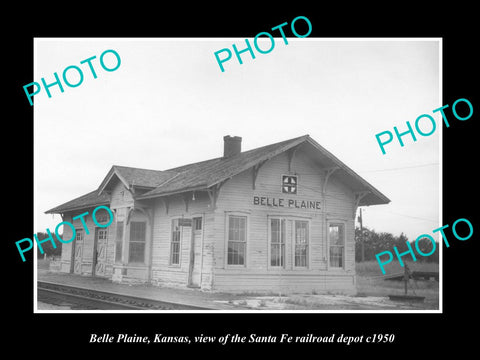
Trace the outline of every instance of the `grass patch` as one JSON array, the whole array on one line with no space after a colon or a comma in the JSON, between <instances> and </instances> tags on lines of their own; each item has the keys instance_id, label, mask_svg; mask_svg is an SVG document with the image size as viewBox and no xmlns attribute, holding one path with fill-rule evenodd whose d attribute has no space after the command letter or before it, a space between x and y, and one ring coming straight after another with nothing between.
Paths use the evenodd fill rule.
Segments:
<instances>
[{"instance_id":1,"label":"grass patch","mask_svg":"<svg viewBox=\"0 0 480 360\"><path fill-rule=\"evenodd\" d=\"M312 305L307 298L297 297L291 297L293 298L288 298L284 300L284 303L292 305L295 305L300 306L304 308L308 308L312 307Z\"/></svg>"},{"instance_id":2,"label":"grass patch","mask_svg":"<svg viewBox=\"0 0 480 360\"><path fill-rule=\"evenodd\" d=\"M37 258L37 267L38 269L42 269L49 270L50 259Z\"/></svg>"},{"instance_id":3,"label":"grass patch","mask_svg":"<svg viewBox=\"0 0 480 360\"><path fill-rule=\"evenodd\" d=\"M404 294L404 281L392 281L384 280L383 275L377 262L375 261L369 261L361 263L356 263L357 285L357 296L387 296L391 294ZM410 279L407 288L407 293L411 295L425 296L426 307L434 309L438 308L439 294L439 282L435 281L416 280ZM439 264L433 263L407 262L411 271L439 271ZM386 275L389 275L404 272L404 267L400 266L399 261L393 261L385 266Z\"/></svg>"},{"instance_id":4,"label":"grass patch","mask_svg":"<svg viewBox=\"0 0 480 360\"><path fill-rule=\"evenodd\" d=\"M360 262L356 263L356 272L358 276L382 276L383 274L379 265L377 261L371 260L370 261ZM439 263L414 262L408 261L407 264L411 271L439 271ZM385 275L389 275L397 273L403 273L404 269L396 259L390 263L384 266L385 271Z\"/></svg>"}]
</instances>

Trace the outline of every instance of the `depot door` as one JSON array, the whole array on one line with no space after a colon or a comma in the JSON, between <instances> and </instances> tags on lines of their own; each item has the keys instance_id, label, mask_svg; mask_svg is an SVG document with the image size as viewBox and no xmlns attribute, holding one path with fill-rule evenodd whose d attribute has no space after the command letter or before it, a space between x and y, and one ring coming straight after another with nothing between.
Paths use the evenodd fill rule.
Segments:
<instances>
[{"instance_id":1,"label":"depot door","mask_svg":"<svg viewBox=\"0 0 480 360\"><path fill-rule=\"evenodd\" d=\"M190 268L190 286L195 287L200 287L201 279L202 245L202 217L193 218L192 225L192 234Z\"/></svg>"},{"instance_id":2,"label":"depot door","mask_svg":"<svg viewBox=\"0 0 480 360\"><path fill-rule=\"evenodd\" d=\"M94 248L93 257L92 272L92 276L105 276L106 251L107 243L107 229L97 227L95 230Z\"/></svg>"},{"instance_id":3,"label":"depot door","mask_svg":"<svg viewBox=\"0 0 480 360\"><path fill-rule=\"evenodd\" d=\"M76 274L81 274L82 266L82 261L83 245L83 241L76 240L74 245L72 245L74 248L74 265L73 272Z\"/></svg>"}]
</instances>

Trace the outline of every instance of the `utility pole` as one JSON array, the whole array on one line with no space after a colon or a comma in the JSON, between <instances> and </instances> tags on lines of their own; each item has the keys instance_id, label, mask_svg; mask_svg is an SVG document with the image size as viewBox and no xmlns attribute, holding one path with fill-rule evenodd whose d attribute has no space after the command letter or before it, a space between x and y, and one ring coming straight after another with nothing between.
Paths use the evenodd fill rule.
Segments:
<instances>
[{"instance_id":1,"label":"utility pole","mask_svg":"<svg viewBox=\"0 0 480 360\"><path fill-rule=\"evenodd\" d=\"M361 261L364 262L365 260L364 242L363 225L362 212L362 208L360 208L360 214L358 218L358 220L360 224L360 228L361 246Z\"/></svg>"}]
</instances>

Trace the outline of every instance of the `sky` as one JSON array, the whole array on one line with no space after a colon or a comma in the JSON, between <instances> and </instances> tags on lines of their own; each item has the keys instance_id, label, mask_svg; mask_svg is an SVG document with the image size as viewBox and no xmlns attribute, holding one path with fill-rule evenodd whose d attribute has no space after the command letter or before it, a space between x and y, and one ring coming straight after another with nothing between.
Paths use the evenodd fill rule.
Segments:
<instances>
[{"instance_id":1,"label":"sky","mask_svg":"<svg viewBox=\"0 0 480 360\"><path fill-rule=\"evenodd\" d=\"M436 38L416 39L362 39L288 38L288 46L279 38L275 38L275 47L269 54L260 54L254 48L255 60L247 52L242 54L243 65L234 58L224 63L225 72L221 72L214 55L216 51L236 45L239 50L245 48L245 38L214 38L202 39L168 38L147 39L36 38L34 81L52 83L56 71L60 78L65 68L73 64L82 69L84 77L82 84L74 88L65 85L63 94L56 85L50 88L51 99L43 89L34 98L34 162L35 170L34 227L37 232L53 229L61 220L59 215L43 214L47 210L98 188L112 165L162 170L223 155L223 135L242 136L242 150L247 150L307 134L389 198L390 204L362 208L364 226L374 230L406 235L411 240L441 226L441 114L431 112L441 106L441 40ZM382 153L374 135L384 131L407 130L406 122L413 124L421 114L429 114L437 121L437 129L433 134L413 141L409 135L403 137L406 146L401 147L396 139L386 146L386 155ZM109 49L115 50L122 60L117 70L106 72L99 63L100 54ZM98 76L94 79L88 65L79 62L96 55L92 63ZM116 58L108 52L103 59L108 68L116 66ZM75 70L69 70L68 78L71 83L79 82ZM426 133L432 127L424 118L419 127ZM259 42L261 49L269 49L269 39Z\"/></svg>"}]
</instances>

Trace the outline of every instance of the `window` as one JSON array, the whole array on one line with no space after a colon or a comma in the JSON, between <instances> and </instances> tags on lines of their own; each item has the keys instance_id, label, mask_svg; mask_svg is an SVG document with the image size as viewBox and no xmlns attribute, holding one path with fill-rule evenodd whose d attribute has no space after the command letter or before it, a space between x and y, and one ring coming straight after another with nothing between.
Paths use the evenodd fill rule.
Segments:
<instances>
[{"instance_id":1,"label":"window","mask_svg":"<svg viewBox=\"0 0 480 360\"><path fill-rule=\"evenodd\" d=\"M344 224L336 224L330 224L329 227L330 256L330 266L335 267L344 268Z\"/></svg>"},{"instance_id":2,"label":"window","mask_svg":"<svg viewBox=\"0 0 480 360\"><path fill-rule=\"evenodd\" d=\"M196 231L202 230L202 218L200 217L195 217L197 218L193 218L194 223L193 227L194 226L193 230Z\"/></svg>"},{"instance_id":3,"label":"window","mask_svg":"<svg viewBox=\"0 0 480 360\"><path fill-rule=\"evenodd\" d=\"M245 265L246 247L246 230L247 218L244 216L239 216L230 215L228 218L228 244L227 265Z\"/></svg>"},{"instance_id":4,"label":"window","mask_svg":"<svg viewBox=\"0 0 480 360\"><path fill-rule=\"evenodd\" d=\"M130 224L130 231L129 254L129 262L137 262L144 263L145 257L145 248L146 222L136 222L132 221Z\"/></svg>"},{"instance_id":5,"label":"window","mask_svg":"<svg viewBox=\"0 0 480 360\"><path fill-rule=\"evenodd\" d=\"M98 228L98 239L101 240L107 241L107 229L104 229Z\"/></svg>"},{"instance_id":6,"label":"window","mask_svg":"<svg viewBox=\"0 0 480 360\"><path fill-rule=\"evenodd\" d=\"M271 244L270 265L273 267L284 267L285 263L284 258L285 260L285 219L271 219L270 223L271 227Z\"/></svg>"},{"instance_id":7,"label":"window","mask_svg":"<svg viewBox=\"0 0 480 360\"><path fill-rule=\"evenodd\" d=\"M308 221L302 221L296 220L295 223L295 267L308 267L308 256L309 234Z\"/></svg>"},{"instance_id":8,"label":"window","mask_svg":"<svg viewBox=\"0 0 480 360\"><path fill-rule=\"evenodd\" d=\"M83 241L84 237L84 230L82 229L75 229L76 234L75 237L75 241L78 242Z\"/></svg>"},{"instance_id":9,"label":"window","mask_svg":"<svg viewBox=\"0 0 480 360\"><path fill-rule=\"evenodd\" d=\"M171 248L170 255L170 264L173 265L179 265L180 263L180 245L181 233L180 220L182 219L173 219L172 222Z\"/></svg>"},{"instance_id":10,"label":"window","mask_svg":"<svg viewBox=\"0 0 480 360\"><path fill-rule=\"evenodd\" d=\"M121 222L117 222L115 244L115 262L121 262L122 260L123 237L123 228L124 224L123 221L119 221Z\"/></svg>"}]
</instances>

